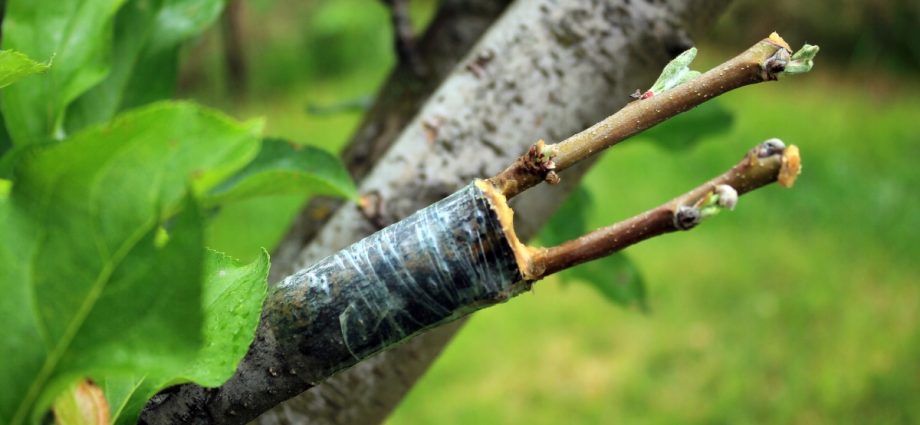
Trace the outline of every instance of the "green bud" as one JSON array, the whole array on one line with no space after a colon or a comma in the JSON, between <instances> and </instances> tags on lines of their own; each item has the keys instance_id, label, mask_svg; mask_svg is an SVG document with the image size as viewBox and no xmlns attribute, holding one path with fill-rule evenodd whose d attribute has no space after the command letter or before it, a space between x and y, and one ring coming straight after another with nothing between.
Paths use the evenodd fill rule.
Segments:
<instances>
[{"instance_id":1,"label":"green bud","mask_svg":"<svg viewBox=\"0 0 920 425\"><path fill-rule=\"evenodd\" d=\"M809 72L813 66L813 60L819 51L819 46L806 44L802 48L793 55L792 55L791 59L784 69L783 73L788 74L800 74Z\"/></svg>"},{"instance_id":2,"label":"green bud","mask_svg":"<svg viewBox=\"0 0 920 425\"><path fill-rule=\"evenodd\" d=\"M697 52L697 48L690 48L679 55L667 64L658 78L649 91L656 95L671 89L679 85L689 81L701 75L698 71L689 70L689 66L695 58Z\"/></svg>"}]
</instances>

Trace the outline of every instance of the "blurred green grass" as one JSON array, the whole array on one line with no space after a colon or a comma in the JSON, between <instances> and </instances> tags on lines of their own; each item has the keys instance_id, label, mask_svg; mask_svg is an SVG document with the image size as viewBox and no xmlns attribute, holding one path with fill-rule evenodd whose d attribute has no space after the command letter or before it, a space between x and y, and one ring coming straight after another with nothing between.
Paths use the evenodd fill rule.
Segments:
<instances>
[{"instance_id":1,"label":"blurred green grass","mask_svg":"<svg viewBox=\"0 0 920 425\"><path fill-rule=\"evenodd\" d=\"M835 76L826 66L811 75L739 90L722 98L737 120L732 131L686 152L668 153L637 138L611 150L585 179L597 203L590 224L600 226L659 204L733 165L748 148L769 137L779 137L802 148L804 172L792 190L772 186L743 197L736 211L715 218L691 232L664 236L626 250L646 276L652 313L647 316L608 304L586 285L561 286L552 278L537 284L534 291L504 305L477 313L390 419L388 423L618 423L641 424L704 423L801 423L806 424L920 423L920 271L915 262L920 256L920 209L918 159L920 155L920 89L908 82L894 82L874 88Z\"/></svg>"}]
</instances>

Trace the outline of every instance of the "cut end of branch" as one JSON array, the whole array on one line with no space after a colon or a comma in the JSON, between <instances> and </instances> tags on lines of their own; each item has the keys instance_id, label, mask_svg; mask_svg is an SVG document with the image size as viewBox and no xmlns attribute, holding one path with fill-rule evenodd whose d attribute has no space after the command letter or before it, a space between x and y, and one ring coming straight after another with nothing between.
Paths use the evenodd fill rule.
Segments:
<instances>
[{"instance_id":1,"label":"cut end of branch","mask_svg":"<svg viewBox=\"0 0 920 425\"><path fill-rule=\"evenodd\" d=\"M784 150L782 158L782 164L777 179L778 183L782 186L788 188L792 187L801 171L801 162L799 149L796 145L792 145Z\"/></svg>"},{"instance_id":2,"label":"cut end of branch","mask_svg":"<svg viewBox=\"0 0 920 425\"><path fill-rule=\"evenodd\" d=\"M771 42L787 50L791 53L793 49L789 45L778 33L774 31L769 36L767 39Z\"/></svg>"},{"instance_id":3,"label":"cut end of branch","mask_svg":"<svg viewBox=\"0 0 920 425\"><path fill-rule=\"evenodd\" d=\"M535 263L533 259L533 253L535 249L527 246L520 241L514 229L514 225L513 221L514 213L513 209L508 205L507 198L500 189L493 185L490 181L476 179L475 184L489 200L492 209L496 214L502 227L502 230L514 253L517 265L523 279L527 281L531 281L538 280L542 274L544 270L536 270Z\"/></svg>"}]
</instances>

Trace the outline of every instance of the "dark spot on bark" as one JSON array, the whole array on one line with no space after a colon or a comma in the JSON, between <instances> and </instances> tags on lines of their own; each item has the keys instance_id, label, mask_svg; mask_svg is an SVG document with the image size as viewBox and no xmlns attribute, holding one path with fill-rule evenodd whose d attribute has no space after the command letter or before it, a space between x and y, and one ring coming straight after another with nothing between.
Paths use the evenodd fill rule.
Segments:
<instances>
[{"instance_id":1,"label":"dark spot on bark","mask_svg":"<svg viewBox=\"0 0 920 425\"><path fill-rule=\"evenodd\" d=\"M444 140L440 145L447 153L452 154L454 153L454 146L452 141L448 140Z\"/></svg>"},{"instance_id":2,"label":"dark spot on bark","mask_svg":"<svg viewBox=\"0 0 920 425\"><path fill-rule=\"evenodd\" d=\"M481 142L483 145L493 151L497 156L501 157L505 155L505 150L501 146L486 138L482 138Z\"/></svg>"}]
</instances>

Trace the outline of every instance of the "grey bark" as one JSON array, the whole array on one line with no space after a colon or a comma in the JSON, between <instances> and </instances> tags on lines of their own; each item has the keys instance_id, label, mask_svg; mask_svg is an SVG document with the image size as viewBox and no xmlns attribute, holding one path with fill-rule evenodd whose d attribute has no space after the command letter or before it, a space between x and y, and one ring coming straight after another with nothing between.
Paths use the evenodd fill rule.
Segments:
<instances>
[{"instance_id":1,"label":"grey bark","mask_svg":"<svg viewBox=\"0 0 920 425\"><path fill-rule=\"evenodd\" d=\"M555 142L603 118L627 102L629 92L648 86L668 59L690 45L686 31L703 28L725 4L724 0L661 1L657 2L576 0L567 2L522 0L514 4L443 83L360 184L363 193L377 192L383 201L380 221L394 222L464 186L474 178L492 175L508 164L539 138ZM264 423L374 423L383 420L459 327L453 324L433 331L335 376L292 401L282 405L259 420ZM172 389L151 402L143 419L156 424L185 419L218 422L236 422L265 408L265 398L289 398L310 385L290 373L273 334L261 326L257 339L233 380L234 384L211 391L188 385ZM338 210L312 241L296 258L293 268L302 268L375 231L376 227L350 205ZM562 174L563 185L539 187L516 202L518 232L526 238L534 234L585 170L582 166ZM274 397L254 391L261 387Z\"/></svg>"}]
</instances>

